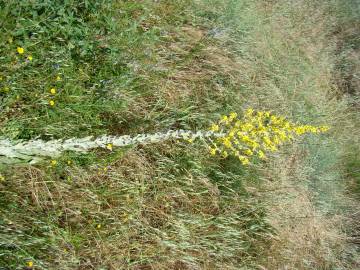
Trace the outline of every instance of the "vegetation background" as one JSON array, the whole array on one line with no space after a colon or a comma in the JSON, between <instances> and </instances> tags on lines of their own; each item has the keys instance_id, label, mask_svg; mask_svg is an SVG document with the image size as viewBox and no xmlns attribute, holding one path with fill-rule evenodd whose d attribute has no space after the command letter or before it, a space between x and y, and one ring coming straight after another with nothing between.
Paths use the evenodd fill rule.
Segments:
<instances>
[{"instance_id":1,"label":"vegetation background","mask_svg":"<svg viewBox=\"0 0 360 270\"><path fill-rule=\"evenodd\" d=\"M284 148L265 162L244 167L236 160L210 157L201 143L191 144L172 141L160 144L96 151L86 154L65 153L56 163L48 161L37 165L2 165L0 187L0 269L335 269L359 269L360 130L359 112L360 40L360 3L356 0L332 0L322 1L300 0L170 0L166 1L84 0L34 0L30 1L0 0L0 137L15 140L66 138L106 134L120 135L151 132L172 129L207 129L220 115L235 111L239 113L249 107L276 112L296 121L308 124L329 124L332 132L324 136L310 136ZM17 53L18 47L24 48L24 54Z\"/></svg>"}]
</instances>

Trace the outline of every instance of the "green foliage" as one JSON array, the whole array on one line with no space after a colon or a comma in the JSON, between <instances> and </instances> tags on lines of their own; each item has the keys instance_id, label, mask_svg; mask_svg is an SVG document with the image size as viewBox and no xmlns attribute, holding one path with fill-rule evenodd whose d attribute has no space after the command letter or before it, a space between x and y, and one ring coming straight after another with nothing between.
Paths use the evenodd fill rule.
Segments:
<instances>
[{"instance_id":1,"label":"green foliage","mask_svg":"<svg viewBox=\"0 0 360 270\"><path fill-rule=\"evenodd\" d=\"M0 89L8 89L1 92L3 103L3 114L6 118L1 125L1 133L7 137L18 139L29 139L39 136L45 139L52 137L59 138L100 134L108 131L112 126L124 121L119 115L128 109L136 99L149 96L156 86L148 80L158 77L157 73L150 70L157 60L155 48L163 36L158 25L168 23L172 25L180 19L181 13L169 19L158 17L156 7L150 12L151 5L118 1L32 1L19 4L15 1L2 2L3 9L1 13L4 31L0 34L2 41L0 45L1 61L0 75L2 79ZM16 52L16 47L24 48L25 52L22 56ZM144 126L144 119L139 120L135 127ZM49 92L52 87L58 92L54 95ZM176 4L174 12L184 7ZM48 106L51 100L55 101L55 106ZM29 55L33 58L32 62L26 59ZM56 76L60 76L61 80L57 81ZM145 75L144 72L148 72L153 75Z\"/></svg>"},{"instance_id":2,"label":"green foliage","mask_svg":"<svg viewBox=\"0 0 360 270\"><path fill-rule=\"evenodd\" d=\"M243 265L242 258L255 257L259 247L255 243L266 243L265 235L272 232L265 219L264 207L245 201L252 198L245 192L242 176L247 173L238 165L226 170L225 161L209 162L204 152L190 151L188 145L173 147L170 141L171 150L158 147L143 150L125 149L93 152L85 154L66 153L59 158L28 167L14 166L2 169L0 182L1 204L0 209L1 223L0 244L0 265L16 269L24 267L28 261L33 262L35 269L65 269L119 266L139 267L159 263L171 267L177 263L192 264L204 264L214 253L219 253L217 265L226 260ZM172 129L207 127L210 121L208 114L223 105L209 106L214 98L230 108L237 100L215 92L216 85L220 84L235 91L226 72L216 71L213 76L205 76L191 85L192 93L169 107L168 93L159 91L164 82L182 70L201 64L207 46L201 38L194 41L194 36L204 33L183 32L182 27L191 27L204 19L194 14L192 1L166 1L157 3L144 1L0 1L0 23L3 30L0 34L1 137L13 139L43 139L79 137L104 134L121 135ZM216 167L221 170L216 181L226 196L222 198L208 178L212 178L210 170L216 175ZM209 255L202 257L189 255L194 249ZM156 209L165 205L166 209L164 216ZM206 95L196 94L197 88ZM213 67L205 66L201 67L210 71ZM175 43L180 49L170 47ZM173 262L174 258L179 258L179 262ZM237 181L230 181L236 175ZM243 197L242 204L237 200Z\"/></svg>"}]
</instances>

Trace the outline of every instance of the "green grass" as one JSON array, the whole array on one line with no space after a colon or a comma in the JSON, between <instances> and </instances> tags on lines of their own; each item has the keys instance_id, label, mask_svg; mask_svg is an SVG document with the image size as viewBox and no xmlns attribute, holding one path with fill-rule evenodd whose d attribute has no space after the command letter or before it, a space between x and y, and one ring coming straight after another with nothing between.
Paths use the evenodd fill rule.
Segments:
<instances>
[{"instance_id":1,"label":"green grass","mask_svg":"<svg viewBox=\"0 0 360 270\"><path fill-rule=\"evenodd\" d=\"M309 192L316 214L329 218L349 211L350 203L341 197L345 188L340 182L347 176L357 179L356 167L359 161L352 145L351 130L358 132L357 110L349 109L353 99L339 95L333 77L337 69L336 41L333 37L334 25L338 25L343 9L329 3L318 5L309 1L276 1L143 1L0 1L0 96L1 102L0 137L12 139L53 138L66 138L105 134L122 135L176 129L204 129L221 114L252 107L271 110L303 123L332 125L330 134L319 137L310 136L292 146L287 146L270 160L245 168L233 159L211 158L202 143L189 144L172 142L112 150L98 150L85 154L65 153L52 167L49 160L37 165L23 164L1 167L5 180L0 183L0 268L23 269L29 260L34 261L34 269L260 269L276 269L287 266L293 269L354 269L355 254L348 252L346 242L338 239L342 229L339 223L334 236L328 230L306 232L298 230L288 242L269 215L276 206L267 194L260 193L272 183L280 188L282 179ZM305 248L296 249L289 244L311 238L311 253ZM281 213L284 228L298 225L287 223L294 214L284 209ZM17 54L16 47L24 47L24 55ZM55 96L49 92L53 86L57 91ZM275 258L278 263L273 263L266 258ZM55 106L48 105L50 100L55 100ZM28 55L33 57L32 61L25 60Z\"/></svg>"},{"instance_id":2,"label":"green grass","mask_svg":"<svg viewBox=\"0 0 360 270\"><path fill-rule=\"evenodd\" d=\"M243 178L250 173L237 166L210 161L201 151L190 151L187 145L169 145L119 150L113 153L98 151L84 155L65 154L53 168L45 162L37 166L22 166L7 168L4 172L6 179L2 184L1 211L2 227L7 234L1 234L0 264L19 269L30 259L37 269L114 268L160 267L165 268L186 265L208 265L219 268L225 261L230 265L242 264L245 258L256 257L258 244L267 242L264 232L272 231L264 220L264 211L261 205L252 201L242 187ZM229 90L227 74L212 65L206 68L202 61L206 56L205 48L207 43L216 45L216 41L207 40L204 30L196 30L196 25L204 20L194 15L190 1L162 3L134 3L118 1L76 2L36 2L20 4L13 2L1 3L4 30L1 34L1 88L9 87L9 91L2 91L3 109L1 128L2 136L13 139L28 139L38 137L44 139L78 137L103 134L129 134L174 128L200 128L207 125L216 115L207 116L225 104L230 109L230 96L216 93L215 87L219 80ZM185 72L197 64L204 76L190 80ZM25 55L18 55L16 49L19 45L25 49ZM53 97L48 90L54 87L58 93ZM222 102L214 107L207 104L216 100ZM24 59L30 53L34 59L30 62ZM55 100L55 107L49 106L49 100ZM184 32L182 26L187 26L190 30ZM177 75L183 71L185 78ZM195 39L194 35L201 35L200 39Z\"/></svg>"}]
</instances>

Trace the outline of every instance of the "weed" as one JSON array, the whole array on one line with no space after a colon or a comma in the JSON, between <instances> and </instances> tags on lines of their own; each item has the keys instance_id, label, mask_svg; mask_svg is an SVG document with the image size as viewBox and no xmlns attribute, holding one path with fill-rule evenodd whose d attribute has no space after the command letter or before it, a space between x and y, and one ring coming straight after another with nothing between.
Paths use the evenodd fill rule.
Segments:
<instances>
[{"instance_id":1,"label":"weed","mask_svg":"<svg viewBox=\"0 0 360 270\"><path fill-rule=\"evenodd\" d=\"M236 158L210 157L206 150L183 141L168 140L160 144L149 144L119 148L111 141L102 141L102 148L86 153L67 151L34 165L2 165L0 179L0 265L12 269L262 269L294 268L299 269L356 269L356 252L350 253L343 230L343 213L357 208L343 197L342 177L344 156L348 158L347 175L356 178L356 161L351 137L358 132L356 113L348 108L353 98L338 95L333 77L335 43L331 38L339 10L329 2L293 1L223 1L213 0L191 1L71 1L0 1L0 137L14 141L21 140L50 141L76 138L149 134L164 130L205 130L221 115L252 107L257 111L263 110L286 116L296 123L306 123L316 126L327 123L332 130L322 137L308 136L272 154L272 158L264 161L252 160L252 166L241 166Z\"/></svg>"}]
</instances>

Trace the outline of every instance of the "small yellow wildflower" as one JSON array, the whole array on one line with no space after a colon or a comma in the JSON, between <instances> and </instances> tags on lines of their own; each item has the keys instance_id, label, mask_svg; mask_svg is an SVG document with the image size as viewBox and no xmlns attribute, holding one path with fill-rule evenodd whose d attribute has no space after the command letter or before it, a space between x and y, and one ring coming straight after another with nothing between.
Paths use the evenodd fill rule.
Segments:
<instances>
[{"instance_id":1,"label":"small yellow wildflower","mask_svg":"<svg viewBox=\"0 0 360 270\"><path fill-rule=\"evenodd\" d=\"M0 182L1 182L5 181L5 177L1 174L0 175Z\"/></svg>"},{"instance_id":2,"label":"small yellow wildflower","mask_svg":"<svg viewBox=\"0 0 360 270\"><path fill-rule=\"evenodd\" d=\"M250 137L246 135L239 135L239 132L238 134L239 138L244 142L248 142L251 141Z\"/></svg>"},{"instance_id":3,"label":"small yellow wildflower","mask_svg":"<svg viewBox=\"0 0 360 270\"><path fill-rule=\"evenodd\" d=\"M113 147L114 146L110 143L106 145L106 148L111 151L112 151Z\"/></svg>"},{"instance_id":4,"label":"small yellow wildflower","mask_svg":"<svg viewBox=\"0 0 360 270\"><path fill-rule=\"evenodd\" d=\"M247 159L241 160L243 166L244 165L249 165L250 163L249 159L245 158Z\"/></svg>"},{"instance_id":5,"label":"small yellow wildflower","mask_svg":"<svg viewBox=\"0 0 360 270\"><path fill-rule=\"evenodd\" d=\"M322 126L319 128L321 132L325 132L329 130L331 128L328 126Z\"/></svg>"},{"instance_id":6,"label":"small yellow wildflower","mask_svg":"<svg viewBox=\"0 0 360 270\"><path fill-rule=\"evenodd\" d=\"M57 161L55 160L51 160L50 163L52 166L56 166L57 165Z\"/></svg>"},{"instance_id":7,"label":"small yellow wildflower","mask_svg":"<svg viewBox=\"0 0 360 270\"><path fill-rule=\"evenodd\" d=\"M33 261L28 261L26 264L28 268L32 268L33 266Z\"/></svg>"},{"instance_id":8,"label":"small yellow wildflower","mask_svg":"<svg viewBox=\"0 0 360 270\"><path fill-rule=\"evenodd\" d=\"M102 225L101 224L97 224L96 227L97 229L101 229Z\"/></svg>"},{"instance_id":9,"label":"small yellow wildflower","mask_svg":"<svg viewBox=\"0 0 360 270\"><path fill-rule=\"evenodd\" d=\"M19 54L23 54L25 50L23 50L25 49L21 47L17 47L17 51Z\"/></svg>"},{"instance_id":10,"label":"small yellow wildflower","mask_svg":"<svg viewBox=\"0 0 360 270\"><path fill-rule=\"evenodd\" d=\"M231 148L232 145L230 140L228 140L230 139L226 137L223 142L224 146L228 148Z\"/></svg>"},{"instance_id":11,"label":"small yellow wildflower","mask_svg":"<svg viewBox=\"0 0 360 270\"><path fill-rule=\"evenodd\" d=\"M49 103L50 106L55 106L55 101L54 100L50 100Z\"/></svg>"},{"instance_id":12,"label":"small yellow wildflower","mask_svg":"<svg viewBox=\"0 0 360 270\"><path fill-rule=\"evenodd\" d=\"M55 79L57 81L61 81L61 78L58 74Z\"/></svg>"},{"instance_id":13,"label":"small yellow wildflower","mask_svg":"<svg viewBox=\"0 0 360 270\"><path fill-rule=\"evenodd\" d=\"M219 131L219 126L217 124L213 124L210 129L211 131L215 132Z\"/></svg>"},{"instance_id":14,"label":"small yellow wildflower","mask_svg":"<svg viewBox=\"0 0 360 270\"><path fill-rule=\"evenodd\" d=\"M71 159L70 161L69 159L67 162L68 165L71 165L72 163Z\"/></svg>"},{"instance_id":15,"label":"small yellow wildflower","mask_svg":"<svg viewBox=\"0 0 360 270\"><path fill-rule=\"evenodd\" d=\"M266 157L263 151L261 150L259 150L258 155L260 159L265 159Z\"/></svg>"},{"instance_id":16,"label":"small yellow wildflower","mask_svg":"<svg viewBox=\"0 0 360 270\"><path fill-rule=\"evenodd\" d=\"M229 124L229 120L228 116L224 115L226 116L223 116L220 122L221 123L225 123L226 125Z\"/></svg>"},{"instance_id":17,"label":"small yellow wildflower","mask_svg":"<svg viewBox=\"0 0 360 270\"><path fill-rule=\"evenodd\" d=\"M245 154L249 156L253 155L253 151L249 149L248 149L244 151Z\"/></svg>"},{"instance_id":18,"label":"small yellow wildflower","mask_svg":"<svg viewBox=\"0 0 360 270\"><path fill-rule=\"evenodd\" d=\"M51 94L54 95L56 94L56 89L55 88L51 88L50 91Z\"/></svg>"},{"instance_id":19,"label":"small yellow wildflower","mask_svg":"<svg viewBox=\"0 0 360 270\"><path fill-rule=\"evenodd\" d=\"M190 138L191 139L187 139L187 142L192 143L194 142L194 139Z\"/></svg>"},{"instance_id":20,"label":"small yellow wildflower","mask_svg":"<svg viewBox=\"0 0 360 270\"><path fill-rule=\"evenodd\" d=\"M269 137L266 136L264 137L263 138L264 143L268 146L271 146L272 144L272 142Z\"/></svg>"},{"instance_id":21,"label":"small yellow wildflower","mask_svg":"<svg viewBox=\"0 0 360 270\"><path fill-rule=\"evenodd\" d=\"M215 156L216 154L216 150L217 149L213 148L210 147L209 151L212 156Z\"/></svg>"},{"instance_id":22,"label":"small yellow wildflower","mask_svg":"<svg viewBox=\"0 0 360 270\"><path fill-rule=\"evenodd\" d=\"M245 157L240 155L241 156L238 156L239 159L243 166L244 165L248 165L250 163L249 159Z\"/></svg>"},{"instance_id":23,"label":"small yellow wildflower","mask_svg":"<svg viewBox=\"0 0 360 270\"><path fill-rule=\"evenodd\" d=\"M224 151L223 150L222 155L224 158L228 157L228 152L226 151Z\"/></svg>"},{"instance_id":24,"label":"small yellow wildflower","mask_svg":"<svg viewBox=\"0 0 360 270\"><path fill-rule=\"evenodd\" d=\"M232 129L229 133L229 138L231 138L235 136L235 131L233 130Z\"/></svg>"},{"instance_id":25,"label":"small yellow wildflower","mask_svg":"<svg viewBox=\"0 0 360 270\"><path fill-rule=\"evenodd\" d=\"M247 117L251 117L253 114L254 110L251 108L250 108L246 111L245 116Z\"/></svg>"},{"instance_id":26,"label":"small yellow wildflower","mask_svg":"<svg viewBox=\"0 0 360 270\"><path fill-rule=\"evenodd\" d=\"M274 136L274 143L275 145L279 145L281 142L280 143L280 138L278 136Z\"/></svg>"},{"instance_id":27,"label":"small yellow wildflower","mask_svg":"<svg viewBox=\"0 0 360 270\"><path fill-rule=\"evenodd\" d=\"M231 119L235 119L237 117L237 113L235 112L231 112L229 116L231 116L229 118Z\"/></svg>"},{"instance_id":28,"label":"small yellow wildflower","mask_svg":"<svg viewBox=\"0 0 360 270\"><path fill-rule=\"evenodd\" d=\"M34 60L32 59L34 58L30 55L26 58L30 61Z\"/></svg>"}]
</instances>

